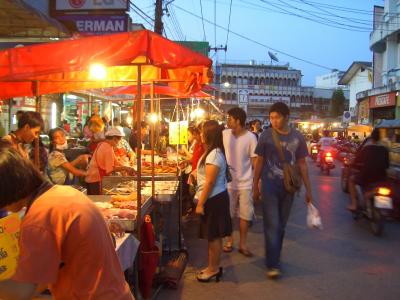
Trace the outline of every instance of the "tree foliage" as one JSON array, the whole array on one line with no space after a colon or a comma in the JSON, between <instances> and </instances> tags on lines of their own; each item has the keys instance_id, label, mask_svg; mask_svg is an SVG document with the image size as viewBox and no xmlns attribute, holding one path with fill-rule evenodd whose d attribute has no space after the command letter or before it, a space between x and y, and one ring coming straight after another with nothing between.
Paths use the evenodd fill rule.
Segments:
<instances>
[{"instance_id":1,"label":"tree foliage","mask_svg":"<svg viewBox=\"0 0 400 300\"><path fill-rule=\"evenodd\" d=\"M340 89L335 90L333 94L332 93L331 104L331 109L330 113L332 117L335 117L342 116L345 109L345 102L346 100L342 89L338 88Z\"/></svg>"}]
</instances>

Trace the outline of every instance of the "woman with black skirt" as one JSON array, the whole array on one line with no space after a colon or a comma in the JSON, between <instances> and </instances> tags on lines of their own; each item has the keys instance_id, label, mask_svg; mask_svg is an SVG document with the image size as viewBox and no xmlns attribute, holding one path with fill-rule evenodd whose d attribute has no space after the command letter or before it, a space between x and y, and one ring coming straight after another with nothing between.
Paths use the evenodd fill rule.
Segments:
<instances>
[{"instance_id":1,"label":"woman with black skirt","mask_svg":"<svg viewBox=\"0 0 400 300\"><path fill-rule=\"evenodd\" d=\"M229 197L227 191L227 185L228 171L223 144L222 135L223 128L214 120L205 121L201 134L201 138L206 148L205 152L199 162L197 173L198 190L196 194L198 201L196 209L196 213L201 215L200 238L208 238L208 266L197 274L197 280L203 282L208 282L214 278L218 281L222 275L222 267L220 267L220 258L222 251L222 238L229 236L232 232L232 226L229 208Z\"/></svg>"}]
</instances>

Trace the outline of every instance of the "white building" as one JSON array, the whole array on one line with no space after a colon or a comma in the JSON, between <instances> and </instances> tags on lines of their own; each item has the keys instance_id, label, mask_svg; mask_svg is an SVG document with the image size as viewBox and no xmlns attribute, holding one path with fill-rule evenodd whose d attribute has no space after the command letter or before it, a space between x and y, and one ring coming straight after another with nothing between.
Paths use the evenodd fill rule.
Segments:
<instances>
[{"instance_id":1,"label":"white building","mask_svg":"<svg viewBox=\"0 0 400 300\"><path fill-rule=\"evenodd\" d=\"M215 95L221 99L225 111L235 106L240 106L246 109L248 114L249 120L257 118L263 120L267 119L269 114L269 109L272 104L279 101L287 104L291 110L291 117L294 119L308 119L313 115L320 117L328 117L330 114L332 93L338 88L337 81L335 88L318 88L301 86L301 71L290 68L289 65L282 65L258 64L253 61L249 64L217 64L215 71L215 76L214 85L218 92ZM349 90L343 90L346 100L345 105L346 111L348 108Z\"/></svg>"},{"instance_id":2,"label":"white building","mask_svg":"<svg viewBox=\"0 0 400 300\"><path fill-rule=\"evenodd\" d=\"M238 105L244 107L248 113L249 119L263 119L267 118L269 109L272 104L279 101L287 104L291 109L291 113L293 117L297 117L302 113L313 113L312 92L312 88L301 87L301 71L290 68L288 64L284 65L257 64L254 60L249 64L225 63L216 65L214 84L219 92L219 97L223 102L223 106L225 110Z\"/></svg>"},{"instance_id":3,"label":"white building","mask_svg":"<svg viewBox=\"0 0 400 300\"><path fill-rule=\"evenodd\" d=\"M340 85L345 85L349 87L350 101L350 109L354 108L357 103L356 95L360 92L368 90L372 88L372 63L370 62L355 61L348 69L342 76L338 83Z\"/></svg>"},{"instance_id":4,"label":"white building","mask_svg":"<svg viewBox=\"0 0 400 300\"><path fill-rule=\"evenodd\" d=\"M330 73L318 76L316 76L315 86L316 88L327 89L334 89L341 88L344 90L348 88L345 86L340 86L338 83L340 79L343 75L345 72L337 70L334 70Z\"/></svg>"},{"instance_id":5,"label":"white building","mask_svg":"<svg viewBox=\"0 0 400 300\"><path fill-rule=\"evenodd\" d=\"M398 0L385 0L384 7L378 6L374 6L373 30L370 35L370 48L373 53L373 76L372 89L363 92L359 92L356 96L358 104L358 120L364 123L377 124L380 120L400 118L400 26L400 5Z\"/></svg>"}]
</instances>

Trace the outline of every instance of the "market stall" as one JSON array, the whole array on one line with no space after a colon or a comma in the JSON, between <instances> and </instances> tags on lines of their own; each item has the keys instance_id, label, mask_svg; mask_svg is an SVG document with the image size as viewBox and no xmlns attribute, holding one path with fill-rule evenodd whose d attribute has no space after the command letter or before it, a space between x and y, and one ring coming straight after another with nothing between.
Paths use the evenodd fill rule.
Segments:
<instances>
[{"instance_id":1,"label":"market stall","mask_svg":"<svg viewBox=\"0 0 400 300\"><path fill-rule=\"evenodd\" d=\"M36 111L41 111L40 95L54 93L60 93L72 91L135 85L137 90L134 101L136 125L142 121L142 83L161 82L187 95L200 90L202 86L208 82L211 76L211 67L212 61L206 57L166 39L152 32L145 30L101 36L85 37L74 39L10 49L0 51L0 99L23 96L36 96ZM137 157L136 196L136 216L142 216L142 210L146 211L141 200L148 200L142 198L142 153L138 146ZM135 217L135 231L140 241L142 217ZM137 144L141 144L140 131L137 135Z\"/></svg>"}]
</instances>

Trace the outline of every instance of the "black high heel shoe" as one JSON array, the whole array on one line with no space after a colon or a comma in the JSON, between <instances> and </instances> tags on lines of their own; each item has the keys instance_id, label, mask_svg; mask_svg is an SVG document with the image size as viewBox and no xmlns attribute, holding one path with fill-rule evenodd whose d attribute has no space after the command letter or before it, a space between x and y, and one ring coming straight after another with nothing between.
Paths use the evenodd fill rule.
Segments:
<instances>
[{"instance_id":1,"label":"black high heel shoe","mask_svg":"<svg viewBox=\"0 0 400 300\"><path fill-rule=\"evenodd\" d=\"M215 277L216 282L219 282L221 277L222 277L223 273L223 269L224 268L220 267L218 272L214 274L207 276L204 275L206 274L202 272L197 275L197 280L200 282L209 282Z\"/></svg>"}]
</instances>

